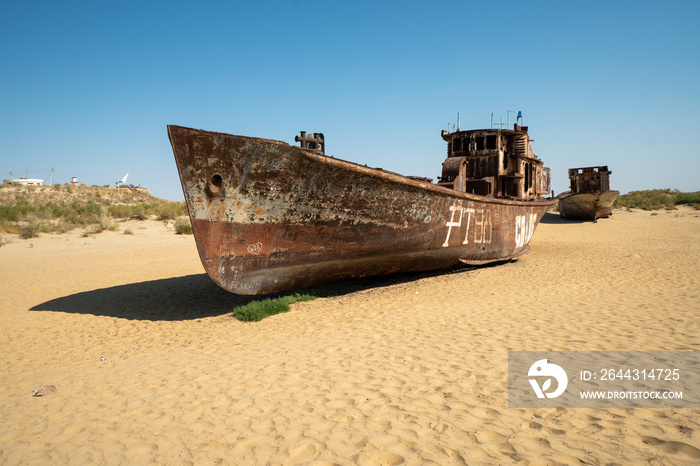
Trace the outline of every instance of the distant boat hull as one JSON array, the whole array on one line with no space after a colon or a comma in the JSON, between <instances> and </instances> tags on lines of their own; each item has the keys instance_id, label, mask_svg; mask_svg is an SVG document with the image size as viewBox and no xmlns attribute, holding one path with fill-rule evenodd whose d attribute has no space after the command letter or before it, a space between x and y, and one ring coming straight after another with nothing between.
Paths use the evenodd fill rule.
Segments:
<instances>
[{"instance_id":1,"label":"distant boat hull","mask_svg":"<svg viewBox=\"0 0 700 466\"><path fill-rule=\"evenodd\" d=\"M596 220L600 218L606 218L612 215L612 209L619 192L614 190L609 190L605 191L598 191L576 194L564 193L559 196L559 211L561 216L565 218L587 220Z\"/></svg>"},{"instance_id":2,"label":"distant boat hull","mask_svg":"<svg viewBox=\"0 0 700 466\"><path fill-rule=\"evenodd\" d=\"M167 126L202 264L213 281L226 290L240 294L263 294L316 285L349 278L397 273L446 269L465 265L505 261L528 251L528 243L547 208L556 203L556 199L521 201L498 199L460 192L378 169L370 168L288 145L284 142Z\"/></svg>"}]
</instances>

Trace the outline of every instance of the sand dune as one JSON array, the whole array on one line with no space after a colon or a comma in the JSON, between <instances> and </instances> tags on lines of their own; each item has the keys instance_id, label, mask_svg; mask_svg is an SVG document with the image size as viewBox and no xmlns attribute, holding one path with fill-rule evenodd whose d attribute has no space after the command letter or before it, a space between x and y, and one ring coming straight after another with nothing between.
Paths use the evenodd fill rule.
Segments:
<instances>
[{"instance_id":1,"label":"sand dune","mask_svg":"<svg viewBox=\"0 0 700 466\"><path fill-rule=\"evenodd\" d=\"M12 241L0 249L2 288L0 296L0 464L314 464L318 465L471 464L698 464L700 460L700 418L696 409L508 409L507 384L508 350L700 350L700 213L685 209L659 213L615 211L613 217L596 223L570 222L548 213L532 239L532 252L512 263L453 272L365 279L330 285L314 291L327 297L293 306L292 311L255 323L241 323L229 315L232 308L251 299L223 292L204 275L192 237L179 236L160 222L131 224L132 236L113 231L83 238L79 232ZM43 397L32 397L32 389L54 384L58 391Z\"/></svg>"}]
</instances>

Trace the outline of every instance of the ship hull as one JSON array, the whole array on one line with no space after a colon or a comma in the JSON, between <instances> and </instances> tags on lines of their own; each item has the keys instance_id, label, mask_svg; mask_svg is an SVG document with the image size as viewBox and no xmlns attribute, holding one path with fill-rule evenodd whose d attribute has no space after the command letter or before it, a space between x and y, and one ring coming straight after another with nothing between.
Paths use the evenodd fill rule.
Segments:
<instances>
[{"instance_id":1,"label":"ship hull","mask_svg":"<svg viewBox=\"0 0 700 466\"><path fill-rule=\"evenodd\" d=\"M222 288L238 294L263 294L316 285L349 278L405 272L436 270L508 260L527 251L529 241L544 213L557 200L515 201L489 198L460 192L290 146L284 142L170 126L168 130L182 185L199 254L206 272Z\"/></svg>"},{"instance_id":2,"label":"ship hull","mask_svg":"<svg viewBox=\"0 0 700 466\"><path fill-rule=\"evenodd\" d=\"M571 194L562 194L559 198L559 211L561 216L565 218L587 220L596 220L600 218L606 218L612 215L612 209L619 192L614 190L608 190L606 191L596 191L587 193Z\"/></svg>"}]
</instances>

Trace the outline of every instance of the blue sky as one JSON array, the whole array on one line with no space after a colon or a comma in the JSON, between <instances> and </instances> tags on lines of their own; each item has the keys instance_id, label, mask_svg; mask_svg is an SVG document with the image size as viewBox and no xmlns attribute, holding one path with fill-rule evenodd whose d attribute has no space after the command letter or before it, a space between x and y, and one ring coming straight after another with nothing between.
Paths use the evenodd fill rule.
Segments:
<instances>
[{"instance_id":1,"label":"blue sky","mask_svg":"<svg viewBox=\"0 0 700 466\"><path fill-rule=\"evenodd\" d=\"M700 26L699 1L432 1L315 2L306 0L257 2L16 1L0 0L0 175L45 178L54 167L56 182L65 183L74 175L84 184L109 185L129 172L129 182L149 188L155 196L181 201L183 197L166 130L167 123L292 142L300 130L325 133L329 155L406 174L438 178L446 149L439 132L460 117L461 129L486 128L514 117L506 111L522 111L532 139L534 152L552 169L552 186L556 193L568 189L567 168L606 164L613 170L611 185L621 191L660 188L700 191Z\"/></svg>"}]
</instances>

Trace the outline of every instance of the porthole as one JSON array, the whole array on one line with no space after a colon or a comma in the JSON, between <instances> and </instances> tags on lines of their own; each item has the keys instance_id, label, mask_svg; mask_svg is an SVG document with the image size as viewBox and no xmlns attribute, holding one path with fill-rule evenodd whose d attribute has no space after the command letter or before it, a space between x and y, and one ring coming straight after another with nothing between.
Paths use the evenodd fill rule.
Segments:
<instances>
[{"instance_id":1,"label":"porthole","mask_svg":"<svg viewBox=\"0 0 700 466\"><path fill-rule=\"evenodd\" d=\"M219 174L214 174L211 178L206 187L208 194L212 196L217 196L221 194L223 190L222 189L222 178Z\"/></svg>"}]
</instances>

